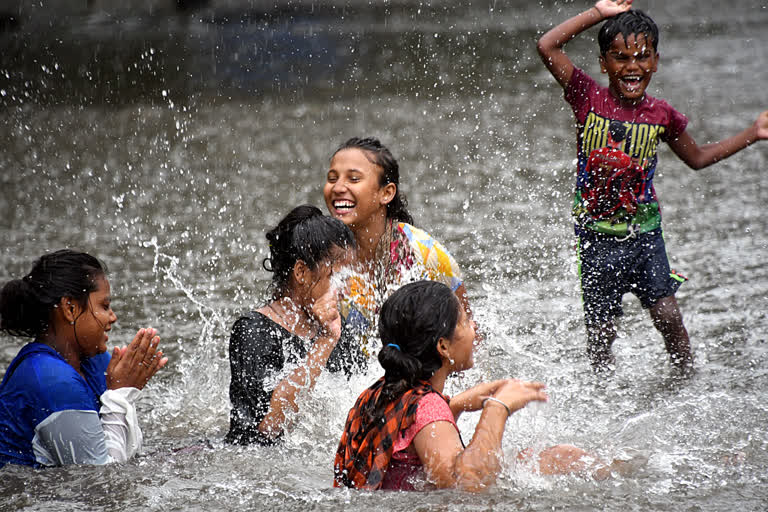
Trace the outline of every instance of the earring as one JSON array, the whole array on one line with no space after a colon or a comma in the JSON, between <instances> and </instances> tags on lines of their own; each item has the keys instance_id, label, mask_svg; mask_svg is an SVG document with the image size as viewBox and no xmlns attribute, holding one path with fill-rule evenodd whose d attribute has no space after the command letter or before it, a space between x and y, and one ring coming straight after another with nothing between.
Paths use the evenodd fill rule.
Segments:
<instances>
[{"instance_id":1,"label":"earring","mask_svg":"<svg viewBox=\"0 0 768 512\"><path fill-rule=\"evenodd\" d=\"M449 358L449 361L452 366L455 364L455 360L453 358Z\"/></svg>"},{"instance_id":2,"label":"earring","mask_svg":"<svg viewBox=\"0 0 768 512\"><path fill-rule=\"evenodd\" d=\"M76 323L74 321L70 321L70 325L74 325Z\"/></svg>"}]
</instances>

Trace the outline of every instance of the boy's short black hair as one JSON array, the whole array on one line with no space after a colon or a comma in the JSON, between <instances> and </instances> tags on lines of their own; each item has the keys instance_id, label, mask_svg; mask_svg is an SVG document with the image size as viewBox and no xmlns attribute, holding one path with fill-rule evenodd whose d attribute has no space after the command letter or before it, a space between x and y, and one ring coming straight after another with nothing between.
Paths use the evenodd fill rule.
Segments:
<instances>
[{"instance_id":1,"label":"boy's short black hair","mask_svg":"<svg viewBox=\"0 0 768 512\"><path fill-rule=\"evenodd\" d=\"M658 28L654 21L646 14L642 11L633 9L619 14L605 21L601 27L598 36L598 41L601 55L605 55L610 47L611 44L618 34L622 34L626 41L631 34L637 35L641 34L645 35L646 39L650 39L653 46L654 51L658 53Z\"/></svg>"}]
</instances>

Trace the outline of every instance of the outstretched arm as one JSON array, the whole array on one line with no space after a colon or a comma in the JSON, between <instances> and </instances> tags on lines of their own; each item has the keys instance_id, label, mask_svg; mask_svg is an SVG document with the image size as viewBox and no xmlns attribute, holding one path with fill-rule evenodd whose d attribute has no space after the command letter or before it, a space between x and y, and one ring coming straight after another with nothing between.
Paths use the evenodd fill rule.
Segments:
<instances>
[{"instance_id":1,"label":"outstretched arm","mask_svg":"<svg viewBox=\"0 0 768 512\"><path fill-rule=\"evenodd\" d=\"M564 45L577 35L600 22L630 9L633 0L599 0L593 7L569 19L545 33L539 40L537 46L538 53L546 66L561 86L565 88L570 81L575 66L563 50Z\"/></svg>"},{"instance_id":2,"label":"outstretched arm","mask_svg":"<svg viewBox=\"0 0 768 512\"><path fill-rule=\"evenodd\" d=\"M669 141L669 145L676 155L691 168L695 170L701 169L729 157L759 140L768 139L768 110L761 113L752 125L738 134L718 142L699 146L686 130L674 140Z\"/></svg>"},{"instance_id":3,"label":"outstretched arm","mask_svg":"<svg viewBox=\"0 0 768 512\"><path fill-rule=\"evenodd\" d=\"M514 412L524 407L531 401L547 401L547 396L543 391L544 385L540 383L519 381L510 379L501 382L496 388L493 398L506 405L491 401L483 410L472 440L467 447L463 450L457 430L451 423L444 421L437 421L426 426L414 437L413 445L430 479L440 488L457 487L474 492L484 491L494 483L501 466L501 441L509 411ZM468 400L467 405L474 409L469 403L475 400Z\"/></svg>"},{"instance_id":4,"label":"outstretched arm","mask_svg":"<svg viewBox=\"0 0 768 512\"><path fill-rule=\"evenodd\" d=\"M504 384L507 380L498 380L496 381L486 382L476 385L471 388L451 397L449 405L454 415L454 419L458 421L459 416L463 412L468 412L480 410L483 406L483 401L486 397L494 395L499 387Z\"/></svg>"}]
</instances>

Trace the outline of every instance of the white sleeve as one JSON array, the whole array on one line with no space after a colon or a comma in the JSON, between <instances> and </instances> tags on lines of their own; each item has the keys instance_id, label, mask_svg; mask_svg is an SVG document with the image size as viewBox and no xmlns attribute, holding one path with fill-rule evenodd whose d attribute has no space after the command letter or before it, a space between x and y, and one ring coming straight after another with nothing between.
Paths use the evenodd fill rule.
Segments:
<instances>
[{"instance_id":1,"label":"white sleeve","mask_svg":"<svg viewBox=\"0 0 768 512\"><path fill-rule=\"evenodd\" d=\"M32 441L32 446L36 461L43 466L54 466L72 464L103 464L111 462L106 446L104 432L98 414L92 410L78 410L71 409L54 412L35 427L35 434Z\"/></svg>"},{"instance_id":2,"label":"white sleeve","mask_svg":"<svg viewBox=\"0 0 768 512\"><path fill-rule=\"evenodd\" d=\"M141 393L139 389L131 387L105 391L101 396L100 420L104 433L107 451L110 459L115 462L124 462L137 453L141 448L143 437L139 426L135 408L133 403Z\"/></svg>"}]
</instances>

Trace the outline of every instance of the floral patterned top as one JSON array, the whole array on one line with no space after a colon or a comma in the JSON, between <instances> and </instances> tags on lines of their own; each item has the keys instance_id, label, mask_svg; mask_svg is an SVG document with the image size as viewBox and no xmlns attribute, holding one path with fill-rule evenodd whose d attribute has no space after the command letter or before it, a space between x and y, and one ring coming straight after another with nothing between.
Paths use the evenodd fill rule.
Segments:
<instances>
[{"instance_id":1,"label":"floral patterned top","mask_svg":"<svg viewBox=\"0 0 768 512\"><path fill-rule=\"evenodd\" d=\"M377 336L378 315L382 304L390 294L407 283L422 280L431 280L445 283L454 293L463 283L460 270L455 260L443 245L424 231L406 223L390 221L390 228L380 241L376 253L377 265L373 273L373 278L368 274L353 273L346 281L345 288L342 292L340 307L345 329L351 335L358 339L363 353L369 357L373 338Z\"/></svg>"}]
</instances>

